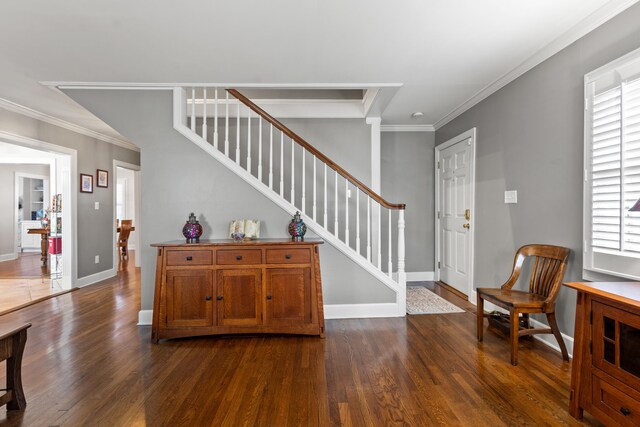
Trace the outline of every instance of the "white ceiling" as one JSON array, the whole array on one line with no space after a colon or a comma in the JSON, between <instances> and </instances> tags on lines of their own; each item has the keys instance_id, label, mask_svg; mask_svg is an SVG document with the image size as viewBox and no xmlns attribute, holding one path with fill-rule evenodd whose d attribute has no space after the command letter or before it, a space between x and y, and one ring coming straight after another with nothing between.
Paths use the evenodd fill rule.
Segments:
<instances>
[{"instance_id":1,"label":"white ceiling","mask_svg":"<svg viewBox=\"0 0 640 427\"><path fill-rule=\"evenodd\" d=\"M0 141L0 164L9 163L50 164L58 157L54 154L43 151L8 143Z\"/></svg>"},{"instance_id":2,"label":"white ceiling","mask_svg":"<svg viewBox=\"0 0 640 427\"><path fill-rule=\"evenodd\" d=\"M0 1L0 97L43 113L109 136L118 137L117 133L63 94L39 83L47 81L70 82L274 84L280 85L351 84L355 86L396 83L403 84L383 114L383 124L394 125L438 124L451 117L450 113L483 91L500 86L508 75L515 76L636 1L628 0L399 0L337 0L315 1L303 0L239 1L193 0L177 2L170 0L63 0ZM421 120L410 119L413 111L425 112Z\"/></svg>"}]
</instances>

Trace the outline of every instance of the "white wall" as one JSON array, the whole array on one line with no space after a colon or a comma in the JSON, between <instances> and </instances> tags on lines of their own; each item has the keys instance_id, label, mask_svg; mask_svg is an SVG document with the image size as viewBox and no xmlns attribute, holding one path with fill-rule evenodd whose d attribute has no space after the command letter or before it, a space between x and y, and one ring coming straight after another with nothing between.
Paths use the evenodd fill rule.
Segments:
<instances>
[{"instance_id":1,"label":"white wall","mask_svg":"<svg viewBox=\"0 0 640 427\"><path fill-rule=\"evenodd\" d=\"M18 225L15 221L15 214L17 207L15 204L16 197L15 192L16 187L15 182L15 173L21 173L37 175L49 176L49 166L40 164L33 165L29 164L0 164L0 259L8 258L18 250L15 247L15 237ZM24 208L25 219L30 219L30 213L27 212L29 208Z\"/></svg>"}]
</instances>

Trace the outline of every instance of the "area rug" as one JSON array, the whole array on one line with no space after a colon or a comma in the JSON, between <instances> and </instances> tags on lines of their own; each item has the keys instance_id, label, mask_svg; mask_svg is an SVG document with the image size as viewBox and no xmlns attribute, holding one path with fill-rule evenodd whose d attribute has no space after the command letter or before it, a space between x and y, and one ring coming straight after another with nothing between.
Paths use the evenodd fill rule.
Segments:
<instances>
[{"instance_id":1,"label":"area rug","mask_svg":"<svg viewBox=\"0 0 640 427\"><path fill-rule=\"evenodd\" d=\"M407 304L406 308L407 314L433 314L456 313L463 313L463 310L431 291L423 287L407 287Z\"/></svg>"}]
</instances>

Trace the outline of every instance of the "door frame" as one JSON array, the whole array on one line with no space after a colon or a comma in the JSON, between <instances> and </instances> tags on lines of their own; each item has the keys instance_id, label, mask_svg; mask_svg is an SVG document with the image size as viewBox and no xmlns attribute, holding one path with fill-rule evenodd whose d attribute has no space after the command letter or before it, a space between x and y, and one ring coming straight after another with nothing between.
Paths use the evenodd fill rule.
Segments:
<instances>
[{"instance_id":1,"label":"door frame","mask_svg":"<svg viewBox=\"0 0 640 427\"><path fill-rule=\"evenodd\" d=\"M440 261L441 245L440 232L440 220L437 215L440 210L440 188L439 184L440 174L439 164L442 150L450 147L465 140L470 139L471 143L470 170L470 184L471 210L472 214L469 222L470 226L469 233L469 280L467 288L467 298L471 303L475 302L474 293L474 263L475 219L476 215L475 204L475 178L476 146L476 129L475 127L435 147L434 165L435 177L435 209L434 213L435 225L435 241L434 268L436 281L440 281L440 268L437 266Z\"/></svg>"},{"instance_id":2,"label":"door frame","mask_svg":"<svg viewBox=\"0 0 640 427\"><path fill-rule=\"evenodd\" d=\"M77 257L77 194L78 184L77 161L77 150L36 139L3 131L0 131L0 140L7 143L56 154L60 164L56 163L56 175L60 174L69 179L62 179L62 183L57 183L58 177L56 176L56 185L62 185L63 203L68 208L63 208L62 222L70 225L63 229L63 241L67 242L63 248L63 266L62 285L63 289L70 289L75 286L78 280ZM53 187L50 179L50 195Z\"/></svg>"},{"instance_id":3,"label":"door frame","mask_svg":"<svg viewBox=\"0 0 640 427\"><path fill-rule=\"evenodd\" d=\"M134 263L135 267L141 267L141 237L142 229L140 209L141 209L141 178L140 176L141 166L114 159L112 172L113 198L112 225L113 223L113 266L117 271L119 256L117 244L118 234L115 227L115 223L117 215L117 182L118 176L117 167L134 171L134 193L135 215L133 219L136 230L133 235L133 240L135 244L136 252Z\"/></svg>"}]
</instances>

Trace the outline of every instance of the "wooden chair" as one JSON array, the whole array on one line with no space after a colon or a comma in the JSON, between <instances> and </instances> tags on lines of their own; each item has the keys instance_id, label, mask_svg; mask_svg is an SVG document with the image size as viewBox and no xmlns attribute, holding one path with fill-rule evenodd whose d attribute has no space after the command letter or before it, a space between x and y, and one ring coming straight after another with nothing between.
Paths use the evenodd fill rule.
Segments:
<instances>
[{"instance_id":1,"label":"wooden chair","mask_svg":"<svg viewBox=\"0 0 640 427\"><path fill-rule=\"evenodd\" d=\"M120 230L117 243L118 247L120 250L120 259L128 259L128 241L132 226L132 220L122 220L120 226Z\"/></svg>"},{"instance_id":2,"label":"wooden chair","mask_svg":"<svg viewBox=\"0 0 640 427\"><path fill-rule=\"evenodd\" d=\"M479 342L483 340L483 319L487 316L484 312L484 299L510 311L510 337L511 359L512 365L517 365L518 337L522 336L545 333L552 333L558 342L564 360L569 361L567 350L556 322L555 313L555 302L561 286L570 249L562 247L547 245L527 245L522 247L517 251L511 276L500 288L477 288L477 337ZM520 275L526 257L535 257L529 284L529 291L512 290ZM528 316L533 313L544 313L547 317L549 328L536 329L530 328ZM520 328L519 314L523 314L524 327Z\"/></svg>"}]
</instances>

